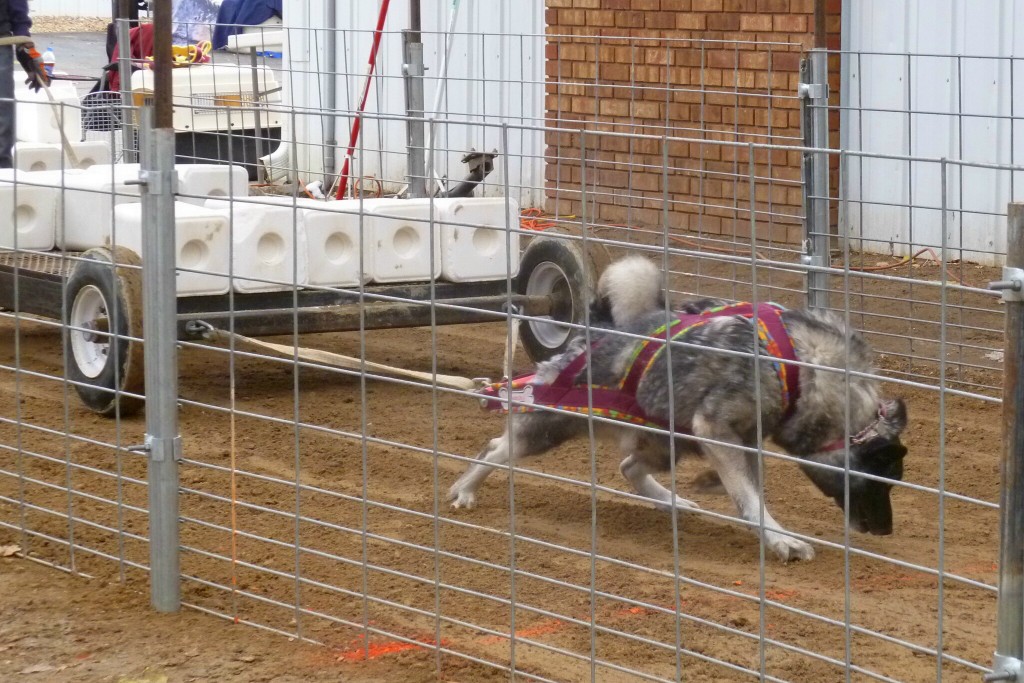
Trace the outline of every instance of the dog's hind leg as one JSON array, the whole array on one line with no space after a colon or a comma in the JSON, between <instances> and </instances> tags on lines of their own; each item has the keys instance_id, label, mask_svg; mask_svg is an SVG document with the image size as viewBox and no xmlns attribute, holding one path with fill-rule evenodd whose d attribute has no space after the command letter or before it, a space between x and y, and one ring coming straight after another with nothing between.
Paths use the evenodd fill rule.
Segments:
<instances>
[{"instance_id":1,"label":"dog's hind leg","mask_svg":"<svg viewBox=\"0 0 1024 683\"><path fill-rule=\"evenodd\" d=\"M585 431L587 427L587 421L573 416L549 412L532 412L513 415L511 422L511 435L508 427L500 437L492 439L466 471L449 489L448 498L454 509L475 507L477 489L496 466L504 466L521 457L540 454Z\"/></svg>"},{"instance_id":2,"label":"dog's hind leg","mask_svg":"<svg viewBox=\"0 0 1024 683\"><path fill-rule=\"evenodd\" d=\"M652 500L656 508L662 511L670 511L673 506L682 510L699 510L698 504L676 495L653 478L652 474L665 471L665 463L669 462L668 440L641 438L633 428L622 435L620 442L620 449L626 456L620 464L620 472L632 485L638 494Z\"/></svg>"},{"instance_id":3,"label":"dog's hind leg","mask_svg":"<svg viewBox=\"0 0 1024 683\"><path fill-rule=\"evenodd\" d=\"M702 443L702 450L719 475L723 485L735 504L742 519L754 525L755 534L761 525L760 511L762 507L757 485L755 462L756 455L749 455L719 443L706 443ZM814 550L810 545L785 533L784 529L772 516L765 506L763 524L765 545L784 561L814 559ZM692 427L695 436L739 445L743 442L734 431L698 414L693 418Z\"/></svg>"}]
</instances>

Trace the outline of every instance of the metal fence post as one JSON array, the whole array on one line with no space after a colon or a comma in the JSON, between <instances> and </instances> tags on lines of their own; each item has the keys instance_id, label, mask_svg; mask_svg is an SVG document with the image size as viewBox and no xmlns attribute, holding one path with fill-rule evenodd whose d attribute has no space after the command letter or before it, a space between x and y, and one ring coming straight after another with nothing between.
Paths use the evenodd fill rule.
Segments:
<instances>
[{"instance_id":1,"label":"metal fence post","mask_svg":"<svg viewBox=\"0 0 1024 683\"><path fill-rule=\"evenodd\" d=\"M807 274L807 305L811 308L826 308L828 304L829 274L815 269L829 266L831 233L829 222L829 155L825 152L804 152L803 159L805 233L802 263L811 268ZM828 74L828 54L826 49L814 49L801 64L799 91L801 104L803 143L805 147L825 150L829 145L828 101L829 97Z\"/></svg>"},{"instance_id":2,"label":"metal fence post","mask_svg":"<svg viewBox=\"0 0 1024 683\"><path fill-rule=\"evenodd\" d=\"M997 646L993 666L993 673L985 676L985 681L1006 681L1021 680L1021 666L1024 659L1024 375L1024 291L1024 203L1012 203L1008 209L1008 248L1002 281L990 283L990 288L1002 291L1005 304L1005 337L1003 402L1004 444L1000 506L1001 525L997 633Z\"/></svg>"},{"instance_id":3,"label":"metal fence post","mask_svg":"<svg viewBox=\"0 0 1024 683\"><path fill-rule=\"evenodd\" d=\"M175 221L174 205L176 185L175 156L170 65L171 53L171 20L169 3L157 3L155 21L154 107L147 108L144 126L146 130L140 185L146 229L142 235L146 405L146 444L149 457L148 478L150 536L151 604L157 611L170 612L180 610L180 580L178 492L179 486L178 465L181 455L181 442L178 425L177 316Z\"/></svg>"},{"instance_id":4,"label":"metal fence post","mask_svg":"<svg viewBox=\"0 0 1024 683\"><path fill-rule=\"evenodd\" d=\"M426 196L425 132L424 109L425 102L424 91L424 67L419 0L414 0L410 5L410 29L403 31L403 76L405 81L407 142L408 150L407 156L408 196L414 198Z\"/></svg>"}]
</instances>

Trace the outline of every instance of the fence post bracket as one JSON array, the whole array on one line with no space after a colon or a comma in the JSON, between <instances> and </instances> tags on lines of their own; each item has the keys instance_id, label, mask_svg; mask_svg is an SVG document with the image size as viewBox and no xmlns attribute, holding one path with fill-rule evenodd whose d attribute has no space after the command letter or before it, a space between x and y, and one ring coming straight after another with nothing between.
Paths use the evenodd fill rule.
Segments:
<instances>
[{"instance_id":1,"label":"fence post bracket","mask_svg":"<svg viewBox=\"0 0 1024 683\"><path fill-rule=\"evenodd\" d=\"M1015 681L1019 680L1022 668L1022 664L1021 660L996 654L993 661L993 671L983 676L984 683L995 683L1003 681Z\"/></svg>"},{"instance_id":2,"label":"fence post bracket","mask_svg":"<svg viewBox=\"0 0 1024 683\"><path fill-rule=\"evenodd\" d=\"M1004 266L1002 272L1002 280L989 282L988 289L1000 292L1004 302L1020 302L1024 301L1024 268Z\"/></svg>"}]
</instances>

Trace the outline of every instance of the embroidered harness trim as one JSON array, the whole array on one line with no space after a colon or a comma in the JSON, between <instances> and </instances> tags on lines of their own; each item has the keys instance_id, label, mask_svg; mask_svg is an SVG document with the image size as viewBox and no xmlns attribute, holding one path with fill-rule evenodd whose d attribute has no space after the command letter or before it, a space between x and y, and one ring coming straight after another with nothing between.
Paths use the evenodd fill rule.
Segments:
<instances>
[{"instance_id":1,"label":"embroidered harness trim","mask_svg":"<svg viewBox=\"0 0 1024 683\"><path fill-rule=\"evenodd\" d=\"M739 316L752 321L756 318L758 337L768 355L774 358L773 366L782 385L783 420L792 413L799 393L799 366L789 363L797 360L791 340L781 319L782 307L776 304L760 304L740 303L708 309L698 314L677 314L672 322L655 330L634 349L629 366L617 386L592 386L575 384L575 380L585 367L589 357L587 350L572 360L550 384L535 383L535 373L518 377L509 382L495 383L481 390L484 408L499 412L533 412L540 406L605 417L629 423L667 428L668 421L648 415L638 403L636 396L640 382L664 351L667 341L677 340L696 328L720 317ZM685 431L677 425L677 431Z\"/></svg>"}]
</instances>

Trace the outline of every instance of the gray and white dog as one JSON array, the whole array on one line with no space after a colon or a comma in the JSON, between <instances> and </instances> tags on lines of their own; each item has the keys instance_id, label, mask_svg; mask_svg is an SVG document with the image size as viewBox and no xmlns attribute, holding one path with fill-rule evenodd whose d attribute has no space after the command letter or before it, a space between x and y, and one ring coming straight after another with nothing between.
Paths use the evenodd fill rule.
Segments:
<instances>
[{"instance_id":1,"label":"gray and white dog","mask_svg":"<svg viewBox=\"0 0 1024 683\"><path fill-rule=\"evenodd\" d=\"M764 533L765 546L784 561L813 559L814 551L809 544L788 534L761 503L757 449L759 438L767 438L804 462L800 467L819 489L849 511L850 526L857 531L878 534L892 533L891 480L900 480L905 449L898 439L908 420L904 401L880 399L877 380L864 376L871 373L871 351L862 337L833 313L803 310L782 310L779 316L799 363L798 392L789 406L778 360L756 335L752 319L737 315L718 316L673 338L670 353L657 352L636 386L635 401L645 415L676 428L674 455L701 454L711 464L743 520ZM589 374L585 364L572 380L573 387L613 386L622 381L643 339L666 322L662 273L649 259L629 256L610 265L600 279L588 341L581 334L565 353L539 365L532 383L535 387L553 382L583 353L589 356ZM543 410L514 412L505 433L490 442L448 492L454 508L473 508L478 488L494 468L521 457L540 454L574 437L588 434L587 420L573 414ZM627 423L598 421L597 433L617 439L623 456L620 471L638 493L662 509L696 509L696 504L674 495L651 475L670 470L673 450L667 434L638 428ZM696 314L721 304L713 299L686 303L679 312Z\"/></svg>"}]
</instances>

